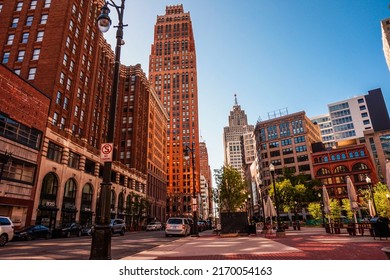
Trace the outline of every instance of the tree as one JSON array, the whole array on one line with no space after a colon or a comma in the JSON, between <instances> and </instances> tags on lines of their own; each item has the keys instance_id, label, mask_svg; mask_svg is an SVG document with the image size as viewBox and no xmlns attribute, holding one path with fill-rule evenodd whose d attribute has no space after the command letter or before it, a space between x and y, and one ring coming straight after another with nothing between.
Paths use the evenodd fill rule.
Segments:
<instances>
[{"instance_id":1,"label":"tree","mask_svg":"<svg viewBox=\"0 0 390 280\"><path fill-rule=\"evenodd\" d=\"M311 202L313 203L309 203L308 208L308 209L314 220L322 220L322 211L320 203L316 202Z\"/></svg>"},{"instance_id":2,"label":"tree","mask_svg":"<svg viewBox=\"0 0 390 280\"><path fill-rule=\"evenodd\" d=\"M306 187L302 184L292 185L289 179L286 179L281 182L275 182L275 186L278 196L279 207L283 209L283 211L293 210L296 207L296 201L298 205L303 206L306 202L305 198L306 196ZM269 190L269 195L274 199L274 190L272 185Z\"/></svg>"},{"instance_id":3,"label":"tree","mask_svg":"<svg viewBox=\"0 0 390 280\"><path fill-rule=\"evenodd\" d=\"M247 197L246 182L242 179L241 175L237 170L230 166L224 166L215 173L216 184L218 189L219 195L219 200L221 212L237 212L238 209L243 206Z\"/></svg>"}]
</instances>

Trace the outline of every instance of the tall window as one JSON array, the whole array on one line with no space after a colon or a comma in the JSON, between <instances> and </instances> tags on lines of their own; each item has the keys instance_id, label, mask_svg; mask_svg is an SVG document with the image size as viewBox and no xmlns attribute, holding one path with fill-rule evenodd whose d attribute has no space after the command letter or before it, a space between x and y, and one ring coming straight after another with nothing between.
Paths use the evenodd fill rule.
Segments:
<instances>
[{"instance_id":1,"label":"tall window","mask_svg":"<svg viewBox=\"0 0 390 280\"><path fill-rule=\"evenodd\" d=\"M45 8L49 8L51 3L51 0L45 0L44 7Z\"/></svg>"},{"instance_id":2,"label":"tall window","mask_svg":"<svg viewBox=\"0 0 390 280\"><path fill-rule=\"evenodd\" d=\"M2 63L8 63L10 54L9 52L4 52L3 57Z\"/></svg>"},{"instance_id":3,"label":"tall window","mask_svg":"<svg viewBox=\"0 0 390 280\"><path fill-rule=\"evenodd\" d=\"M33 21L33 16L28 16L26 20L26 26L31 26Z\"/></svg>"},{"instance_id":4,"label":"tall window","mask_svg":"<svg viewBox=\"0 0 390 280\"><path fill-rule=\"evenodd\" d=\"M54 112L52 121L52 125L57 125L58 122L58 118L59 116L57 112Z\"/></svg>"},{"instance_id":5,"label":"tall window","mask_svg":"<svg viewBox=\"0 0 390 280\"><path fill-rule=\"evenodd\" d=\"M69 152L69 155L68 166L72 168L77 169L79 168L80 159L80 155L77 154L72 152Z\"/></svg>"},{"instance_id":6,"label":"tall window","mask_svg":"<svg viewBox=\"0 0 390 280\"><path fill-rule=\"evenodd\" d=\"M61 105L62 95L62 94L59 90L57 93L56 100L56 104Z\"/></svg>"},{"instance_id":7,"label":"tall window","mask_svg":"<svg viewBox=\"0 0 390 280\"><path fill-rule=\"evenodd\" d=\"M32 60L38 60L39 58L40 53L40 49L34 49L33 52L32 56Z\"/></svg>"},{"instance_id":8,"label":"tall window","mask_svg":"<svg viewBox=\"0 0 390 280\"><path fill-rule=\"evenodd\" d=\"M60 163L61 161L63 150L64 149L60 146L52 142L49 142L47 156L47 158L56 162Z\"/></svg>"},{"instance_id":9,"label":"tall window","mask_svg":"<svg viewBox=\"0 0 390 280\"><path fill-rule=\"evenodd\" d=\"M18 2L16 7L16 11L21 11L23 6L23 2Z\"/></svg>"},{"instance_id":10,"label":"tall window","mask_svg":"<svg viewBox=\"0 0 390 280\"><path fill-rule=\"evenodd\" d=\"M22 38L21 44L22 42L22 44L26 44L28 42L29 34L30 33L27 32L23 33Z\"/></svg>"},{"instance_id":11,"label":"tall window","mask_svg":"<svg viewBox=\"0 0 390 280\"><path fill-rule=\"evenodd\" d=\"M34 68L31 68L29 69L28 80L32 80L35 79L36 69L37 68L32 67Z\"/></svg>"},{"instance_id":12,"label":"tall window","mask_svg":"<svg viewBox=\"0 0 390 280\"><path fill-rule=\"evenodd\" d=\"M25 53L25 51L23 50L21 51L19 51L18 54L17 61L19 62L23 61Z\"/></svg>"},{"instance_id":13,"label":"tall window","mask_svg":"<svg viewBox=\"0 0 390 280\"><path fill-rule=\"evenodd\" d=\"M44 31L38 31L37 33L37 37L36 42L42 42L44 35Z\"/></svg>"},{"instance_id":14,"label":"tall window","mask_svg":"<svg viewBox=\"0 0 390 280\"><path fill-rule=\"evenodd\" d=\"M14 38L14 34L10 34L8 37L7 41L7 45L12 45L13 43Z\"/></svg>"},{"instance_id":15,"label":"tall window","mask_svg":"<svg viewBox=\"0 0 390 280\"><path fill-rule=\"evenodd\" d=\"M35 10L37 6L37 0L32 0L30 4L30 10Z\"/></svg>"},{"instance_id":16,"label":"tall window","mask_svg":"<svg viewBox=\"0 0 390 280\"><path fill-rule=\"evenodd\" d=\"M13 18L11 25L12 28L16 28L19 20L19 18Z\"/></svg>"},{"instance_id":17,"label":"tall window","mask_svg":"<svg viewBox=\"0 0 390 280\"><path fill-rule=\"evenodd\" d=\"M40 24L46 24L47 23L48 15L47 14L43 14L41 17Z\"/></svg>"}]
</instances>

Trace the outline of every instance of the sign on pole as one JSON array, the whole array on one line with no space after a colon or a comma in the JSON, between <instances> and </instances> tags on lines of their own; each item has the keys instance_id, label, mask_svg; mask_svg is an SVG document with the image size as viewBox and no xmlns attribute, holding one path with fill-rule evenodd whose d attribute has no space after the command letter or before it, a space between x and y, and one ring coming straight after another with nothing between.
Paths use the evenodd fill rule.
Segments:
<instances>
[{"instance_id":1,"label":"sign on pole","mask_svg":"<svg viewBox=\"0 0 390 280\"><path fill-rule=\"evenodd\" d=\"M104 143L102 144L101 145L101 151L100 156L101 154L101 160L104 162L110 162L112 161L113 149L113 143Z\"/></svg>"}]
</instances>

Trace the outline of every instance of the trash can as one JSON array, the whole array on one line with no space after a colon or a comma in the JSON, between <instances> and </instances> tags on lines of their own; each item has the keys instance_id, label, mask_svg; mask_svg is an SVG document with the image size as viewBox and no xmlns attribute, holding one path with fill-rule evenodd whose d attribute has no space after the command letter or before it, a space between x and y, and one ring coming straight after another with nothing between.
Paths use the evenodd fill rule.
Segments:
<instances>
[{"instance_id":1,"label":"trash can","mask_svg":"<svg viewBox=\"0 0 390 280\"><path fill-rule=\"evenodd\" d=\"M387 218L379 217L375 217L370 219L370 223L373 230L374 235L374 239L377 237L381 238L384 237L387 239L387 237L390 237L389 221Z\"/></svg>"}]
</instances>

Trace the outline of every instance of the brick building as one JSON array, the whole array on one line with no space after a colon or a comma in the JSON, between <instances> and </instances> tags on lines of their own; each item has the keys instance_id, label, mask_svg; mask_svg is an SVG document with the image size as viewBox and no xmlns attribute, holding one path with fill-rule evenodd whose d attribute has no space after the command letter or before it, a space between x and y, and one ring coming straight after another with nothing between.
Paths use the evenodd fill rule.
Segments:
<instances>
[{"instance_id":1,"label":"brick building","mask_svg":"<svg viewBox=\"0 0 390 280\"><path fill-rule=\"evenodd\" d=\"M168 184L167 189L167 216L174 216L178 215L191 216L193 211L191 203L193 181L192 179L194 167L197 194L199 194L200 178L199 147L198 104L197 76L195 43L190 13L184 12L183 5L167 6L165 15L157 16L157 21L154 30L154 41L152 45L149 63L149 79L164 107L168 114L167 149L168 158L167 169ZM184 160L184 150L185 146L194 147L195 167L191 165L191 160Z\"/></svg>"},{"instance_id":2,"label":"brick building","mask_svg":"<svg viewBox=\"0 0 390 280\"><path fill-rule=\"evenodd\" d=\"M378 181L378 179L374 164L366 147L363 143L358 145L353 145L330 150L313 152L311 156L314 176L316 179L320 180L323 185L325 185L328 191L329 197L341 199L344 198L348 198L346 176L350 176L350 177L359 195L359 190L367 189L366 176L370 177L372 181L372 185L375 185Z\"/></svg>"},{"instance_id":3,"label":"brick building","mask_svg":"<svg viewBox=\"0 0 390 280\"><path fill-rule=\"evenodd\" d=\"M1 166L0 185L0 216L9 216L14 222L16 227L21 227L29 223L33 212L33 205L36 188L37 176L40 164L40 158L47 117L51 100L49 96L46 95L17 75L11 70L0 64L0 162Z\"/></svg>"},{"instance_id":4,"label":"brick building","mask_svg":"<svg viewBox=\"0 0 390 280\"><path fill-rule=\"evenodd\" d=\"M295 175L304 174L309 177L313 177L312 163L310 155L312 151L312 143L321 142L321 134L318 126L312 123L303 111L295 113L278 116L265 121L261 121L256 124L255 129L256 144L258 157L258 161L260 176L265 187L271 184L269 165L272 163L275 167L275 175L281 175L285 172Z\"/></svg>"},{"instance_id":5,"label":"brick building","mask_svg":"<svg viewBox=\"0 0 390 280\"><path fill-rule=\"evenodd\" d=\"M108 125L108 118L113 72L114 53L96 26L96 19L100 12L100 7L104 5L104 0L88 1L81 0L63 1L59 0L31 1L10 1L2 3L0 11L0 59L3 64L51 98L47 121L43 140L41 163L37 176L34 203L31 219L32 224L38 223L53 227L78 220L81 224L88 224L94 221L103 168L100 158L100 146L104 141ZM140 170L132 169L121 163L114 157L118 154L115 146L112 177L111 213L112 217L124 217L129 226L134 219L124 214L133 212L128 208L145 202L147 173ZM122 82L126 74L126 67L122 66L120 73ZM142 213L136 213L137 217L146 217L144 209ZM119 88L123 90L123 83Z\"/></svg>"}]
</instances>

